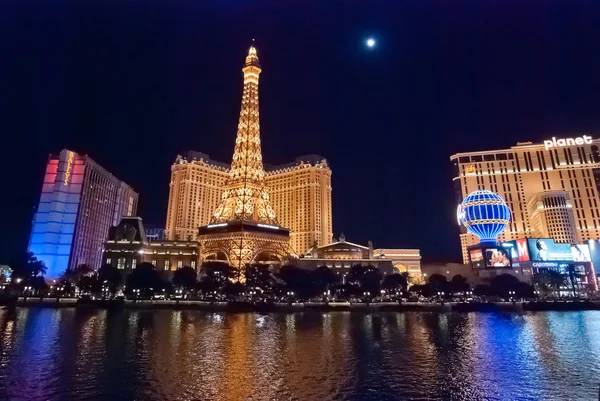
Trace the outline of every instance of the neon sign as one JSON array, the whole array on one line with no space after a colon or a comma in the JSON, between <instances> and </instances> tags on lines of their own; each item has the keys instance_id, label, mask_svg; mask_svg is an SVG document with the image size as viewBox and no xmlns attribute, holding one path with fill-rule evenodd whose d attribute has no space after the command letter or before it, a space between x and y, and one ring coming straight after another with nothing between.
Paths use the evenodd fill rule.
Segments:
<instances>
[{"instance_id":1,"label":"neon sign","mask_svg":"<svg viewBox=\"0 0 600 401\"><path fill-rule=\"evenodd\" d=\"M70 151L69 153L69 157L67 161L67 167L65 172L64 185L67 186L68 184L69 178L71 174L71 172L74 156L73 152Z\"/></svg>"},{"instance_id":2,"label":"neon sign","mask_svg":"<svg viewBox=\"0 0 600 401\"><path fill-rule=\"evenodd\" d=\"M560 139L556 139L556 137L552 137L552 140L544 140L545 149L547 150L553 147L562 147L566 146L575 145L592 144L592 137L587 135L583 135L582 137L572 138Z\"/></svg>"},{"instance_id":3,"label":"neon sign","mask_svg":"<svg viewBox=\"0 0 600 401\"><path fill-rule=\"evenodd\" d=\"M465 173L473 173L475 171L475 167L472 165L467 165L465 168Z\"/></svg>"}]
</instances>

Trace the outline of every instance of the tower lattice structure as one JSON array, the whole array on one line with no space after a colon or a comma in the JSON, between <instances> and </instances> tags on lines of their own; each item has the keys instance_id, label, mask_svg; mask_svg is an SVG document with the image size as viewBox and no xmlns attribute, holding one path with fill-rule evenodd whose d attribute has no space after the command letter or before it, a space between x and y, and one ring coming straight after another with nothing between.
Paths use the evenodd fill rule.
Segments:
<instances>
[{"instance_id":1,"label":"tower lattice structure","mask_svg":"<svg viewBox=\"0 0 600 401\"><path fill-rule=\"evenodd\" d=\"M222 193L221 200L212 217L210 224L199 229L199 238L202 259L225 260L238 270L238 281L244 281L244 267L253 262L282 262L284 258L293 254L289 244L289 230L279 226L275 213L269 201L269 193L265 183L265 173L262 160L259 117L258 86L261 69L256 49L251 46L243 68L244 84L241 109L233 157L230 171Z\"/></svg>"},{"instance_id":2,"label":"tower lattice structure","mask_svg":"<svg viewBox=\"0 0 600 401\"><path fill-rule=\"evenodd\" d=\"M257 56L256 49L252 46L246 59L245 65L242 70L244 74L244 86L236 142L230 171L219 205L213 215L211 224L236 221L243 221L261 223L278 226L275 213L269 201L269 195L265 185L265 172L263 167L261 147L259 117L258 90L259 76L261 72L260 64Z\"/></svg>"}]
</instances>

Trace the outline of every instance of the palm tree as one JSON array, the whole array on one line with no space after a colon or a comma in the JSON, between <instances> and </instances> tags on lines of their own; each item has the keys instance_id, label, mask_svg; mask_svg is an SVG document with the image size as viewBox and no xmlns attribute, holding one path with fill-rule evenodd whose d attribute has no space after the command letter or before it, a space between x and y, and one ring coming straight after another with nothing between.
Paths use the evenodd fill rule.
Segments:
<instances>
[{"instance_id":1,"label":"palm tree","mask_svg":"<svg viewBox=\"0 0 600 401\"><path fill-rule=\"evenodd\" d=\"M109 289L112 294L116 293L118 288L122 285L123 279L120 270L116 267L109 264L104 264L98 271L98 277L99 281L102 285L107 284Z\"/></svg>"},{"instance_id":2,"label":"palm tree","mask_svg":"<svg viewBox=\"0 0 600 401\"><path fill-rule=\"evenodd\" d=\"M544 269L534 276L534 282L537 288L541 291L545 293L554 293L558 292L565 282L565 276L559 272L555 270L549 269Z\"/></svg>"},{"instance_id":3,"label":"palm tree","mask_svg":"<svg viewBox=\"0 0 600 401\"><path fill-rule=\"evenodd\" d=\"M197 280L196 281L197 275L195 270L189 266L184 266L173 273L172 282L173 286L177 287L181 287L187 290L195 287Z\"/></svg>"}]
</instances>

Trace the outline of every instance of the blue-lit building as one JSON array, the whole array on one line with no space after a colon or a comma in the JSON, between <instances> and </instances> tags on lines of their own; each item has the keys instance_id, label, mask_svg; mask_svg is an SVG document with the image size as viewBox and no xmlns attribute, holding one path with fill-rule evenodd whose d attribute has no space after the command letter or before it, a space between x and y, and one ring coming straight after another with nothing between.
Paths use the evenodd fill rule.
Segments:
<instances>
[{"instance_id":1,"label":"blue-lit building","mask_svg":"<svg viewBox=\"0 0 600 401\"><path fill-rule=\"evenodd\" d=\"M106 239L110 227L118 224L122 217L135 215L137 211L138 194L128 185L118 179L86 155L81 155L64 148L58 155L50 155L45 172L39 204L34 216L28 250L45 263L47 270L46 276L50 278L59 277L68 267L75 268L84 263L96 269L100 267L102 260L103 244Z\"/></svg>"}]
</instances>

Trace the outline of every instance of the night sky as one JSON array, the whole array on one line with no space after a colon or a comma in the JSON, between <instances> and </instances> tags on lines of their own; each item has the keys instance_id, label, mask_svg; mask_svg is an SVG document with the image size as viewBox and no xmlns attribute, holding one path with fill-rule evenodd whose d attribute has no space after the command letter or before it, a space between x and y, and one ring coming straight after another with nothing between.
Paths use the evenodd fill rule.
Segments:
<instances>
[{"instance_id":1,"label":"night sky","mask_svg":"<svg viewBox=\"0 0 600 401\"><path fill-rule=\"evenodd\" d=\"M47 155L65 148L87 154L140 193L139 213L146 223L165 225L170 166L179 152L190 149L209 153L214 160L231 161L242 94L242 64L253 37L263 69L260 84L261 129L264 161L271 164L285 163L303 154L316 153L327 157L333 172L333 220L335 237L344 232L348 241L364 244L371 239L376 247L420 248L425 260L460 261L460 250L450 156L457 152L509 147L519 141L540 141L547 137L586 132L595 134L600 126L600 1L540 1L530 0L450 1L398 0L376 1L141 0L51 1L3 0L0 4L0 145L3 160L0 206L0 263L7 262L11 254L25 251L34 208L38 201ZM377 47L369 50L364 44L369 35L377 39Z\"/></svg>"}]
</instances>

